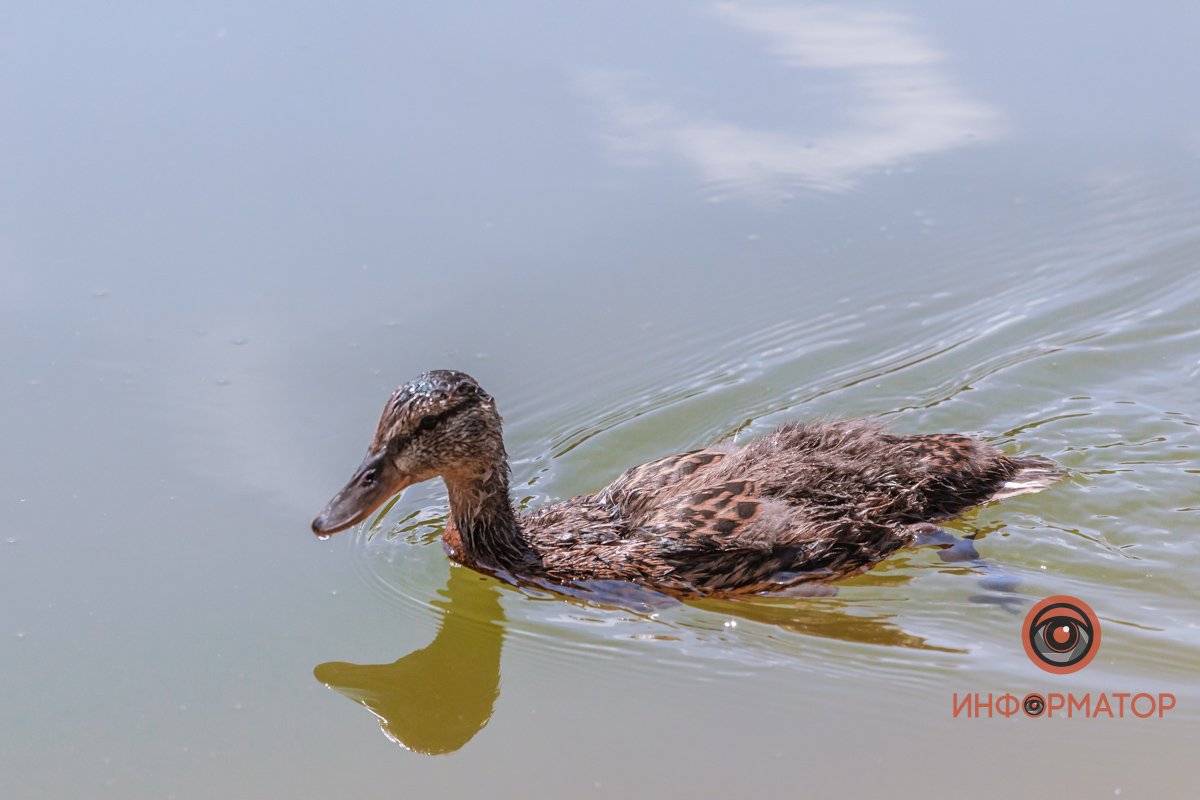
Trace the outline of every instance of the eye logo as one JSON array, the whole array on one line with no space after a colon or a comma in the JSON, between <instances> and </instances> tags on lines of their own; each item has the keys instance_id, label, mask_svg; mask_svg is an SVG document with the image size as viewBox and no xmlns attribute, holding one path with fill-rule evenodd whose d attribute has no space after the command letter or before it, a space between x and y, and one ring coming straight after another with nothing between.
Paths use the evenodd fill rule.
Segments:
<instances>
[{"instance_id":1,"label":"eye logo","mask_svg":"<svg viewBox=\"0 0 1200 800\"><path fill-rule=\"evenodd\" d=\"M1039 602L1029 612L1023 626L1023 642L1025 651L1034 664L1049 673L1066 674L1080 670L1090 662L1098 650L1101 636L1099 621L1092 609L1077 598L1066 596L1053 596Z\"/></svg>"}]
</instances>

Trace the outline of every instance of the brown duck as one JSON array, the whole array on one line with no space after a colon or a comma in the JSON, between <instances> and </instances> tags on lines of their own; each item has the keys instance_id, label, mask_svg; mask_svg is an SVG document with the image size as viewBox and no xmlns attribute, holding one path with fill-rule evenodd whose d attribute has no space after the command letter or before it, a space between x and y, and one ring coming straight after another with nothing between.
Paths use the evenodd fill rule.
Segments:
<instances>
[{"instance_id":1,"label":"brown duck","mask_svg":"<svg viewBox=\"0 0 1200 800\"><path fill-rule=\"evenodd\" d=\"M859 572L936 529L932 522L946 519L980 503L1045 488L1063 476L1054 463L1038 457L1012 457L983 442L958 434L894 435L865 420L789 423L741 447L729 442L661 458L626 471L604 490L517 514L509 496L510 471L495 402L468 374L440 369L423 374L399 388L388 401L366 456L348 483L312 521L313 531L323 537L357 524L406 486L440 476L449 490L450 518L443 538L450 557L470 567L520 580L575 585L598 580L631 582L674 595L724 595L783 591L803 583L832 581Z\"/></svg>"}]
</instances>

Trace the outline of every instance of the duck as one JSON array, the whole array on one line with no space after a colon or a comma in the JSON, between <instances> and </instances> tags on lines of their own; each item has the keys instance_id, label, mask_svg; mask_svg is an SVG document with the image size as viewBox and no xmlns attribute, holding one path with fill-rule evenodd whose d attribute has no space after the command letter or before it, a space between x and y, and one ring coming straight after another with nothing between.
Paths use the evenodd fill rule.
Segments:
<instances>
[{"instance_id":1,"label":"duck","mask_svg":"<svg viewBox=\"0 0 1200 800\"><path fill-rule=\"evenodd\" d=\"M407 487L440 476L448 493L449 515L442 539L449 558L465 566L513 582L567 587L599 582L628 584L676 597L721 597L783 593L809 585L829 584L868 570L902 548L914 546L972 506L1046 488L1066 474L1053 461L1035 456L1012 456L977 438L951 433L900 435L872 419L825 419L789 422L742 445L727 440L634 466L598 491L518 513L510 495L510 470L497 403L468 373L452 370L427 371L400 386L386 403L365 456L349 480L312 521L312 532L323 538L358 524Z\"/></svg>"}]
</instances>

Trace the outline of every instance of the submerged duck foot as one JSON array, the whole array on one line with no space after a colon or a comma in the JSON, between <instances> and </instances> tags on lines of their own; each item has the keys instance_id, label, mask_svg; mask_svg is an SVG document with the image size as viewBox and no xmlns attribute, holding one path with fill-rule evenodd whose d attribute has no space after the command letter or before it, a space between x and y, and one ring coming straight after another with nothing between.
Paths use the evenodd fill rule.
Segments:
<instances>
[{"instance_id":1,"label":"submerged duck foot","mask_svg":"<svg viewBox=\"0 0 1200 800\"><path fill-rule=\"evenodd\" d=\"M945 529L930 523L922 523L911 527L915 530L914 546L929 546L939 548L938 557L946 563L983 562L971 539L955 536Z\"/></svg>"}]
</instances>

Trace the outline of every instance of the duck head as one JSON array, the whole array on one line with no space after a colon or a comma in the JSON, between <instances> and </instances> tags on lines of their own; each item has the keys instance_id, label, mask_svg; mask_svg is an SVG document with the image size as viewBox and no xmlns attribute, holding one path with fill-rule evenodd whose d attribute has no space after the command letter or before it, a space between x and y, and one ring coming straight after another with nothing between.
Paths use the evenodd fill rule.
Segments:
<instances>
[{"instance_id":1,"label":"duck head","mask_svg":"<svg viewBox=\"0 0 1200 800\"><path fill-rule=\"evenodd\" d=\"M312 522L313 533L324 537L358 524L405 487L440 475L447 480L470 480L506 463L500 421L493 399L466 373L437 369L420 375L396 389L386 405L366 455L346 485L335 495Z\"/></svg>"}]
</instances>

